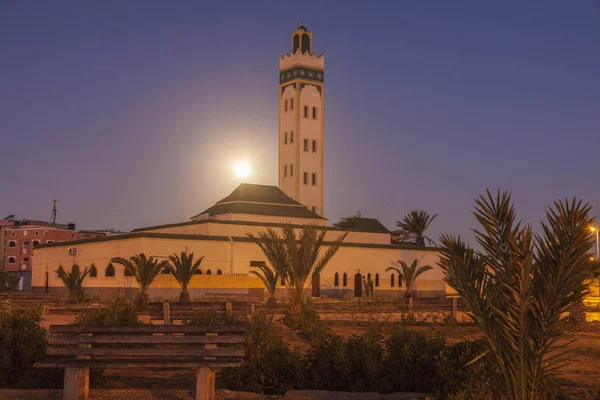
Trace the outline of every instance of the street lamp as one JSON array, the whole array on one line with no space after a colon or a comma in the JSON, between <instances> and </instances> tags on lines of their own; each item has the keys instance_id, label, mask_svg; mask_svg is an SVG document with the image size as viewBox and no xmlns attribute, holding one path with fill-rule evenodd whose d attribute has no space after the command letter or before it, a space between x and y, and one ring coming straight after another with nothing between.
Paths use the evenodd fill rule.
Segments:
<instances>
[{"instance_id":1,"label":"street lamp","mask_svg":"<svg viewBox=\"0 0 600 400\"><path fill-rule=\"evenodd\" d=\"M590 230L595 233L596 237L596 259L599 260L600 258L600 243L599 232L598 228L594 226L590 226Z\"/></svg>"}]
</instances>

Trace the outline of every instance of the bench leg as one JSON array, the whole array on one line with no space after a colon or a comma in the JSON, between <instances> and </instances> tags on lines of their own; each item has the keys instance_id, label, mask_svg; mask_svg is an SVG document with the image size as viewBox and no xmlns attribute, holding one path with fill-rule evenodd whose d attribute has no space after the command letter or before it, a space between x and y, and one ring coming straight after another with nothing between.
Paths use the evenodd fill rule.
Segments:
<instances>
[{"instance_id":1,"label":"bench leg","mask_svg":"<svg viewBox=\"0 0 600 400\"><path fill-rule=\"evenodd\" d=\"M89 368L82 368L66 367L64 375L63 400L87 400L89 391Z\"/></svg>"},{"instance_id":2,"label":"bench leg","mask_svg":"<svg viewBox=\"0 0 600 400\"><path fill-rule=\"evenodd\" d=\"M214 400L215 396L215 371L209 368L204 367L197 370L196 391L196 400Z\"/></svg>"}]
</instances>

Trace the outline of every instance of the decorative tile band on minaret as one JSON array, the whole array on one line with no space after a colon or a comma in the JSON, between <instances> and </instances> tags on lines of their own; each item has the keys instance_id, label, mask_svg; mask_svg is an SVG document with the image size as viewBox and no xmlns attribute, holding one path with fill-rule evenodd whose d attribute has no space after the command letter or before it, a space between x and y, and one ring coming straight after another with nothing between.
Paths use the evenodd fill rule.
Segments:
<instances>
[{"instance_id":1,"label":"decorative tile band on minaret","mask_svg":"<svg viewBox=\"0 0 600 400\"><path fill-rule=\"evenodd\" d=\"M292 51L281 56L279 62L279 161L278 181L280 189L290 197L306 206L310 210L319 215L324 216L324 54L318 55L313 52L312 32L301 24L292 34Z\"/></svg>"}]
</instances>

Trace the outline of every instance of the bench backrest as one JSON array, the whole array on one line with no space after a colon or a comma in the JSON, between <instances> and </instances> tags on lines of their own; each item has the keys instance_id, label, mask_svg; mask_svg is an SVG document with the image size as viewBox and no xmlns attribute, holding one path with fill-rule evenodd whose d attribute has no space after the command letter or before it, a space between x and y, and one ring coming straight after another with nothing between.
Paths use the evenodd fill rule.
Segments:
<instances>
[{"instance_id":1,"label":"bench backrest","mask_svg":"<svg viewBox=\"0 0 600 400\"><path fill-rule=\"evenodd\" d=\"M170 320L183 320L188 318L197 313L206 312L222 315L229 314L239 316L247 316L251 311L253 303L245 301L205 301L201 302L191 302L187 303L169 302ZM165 320L164 309L165 311L164 303L160 302L150 302L149 307L150 320Z\"/></svg>"},{"instance_id":2,"label":"bench backrest","mask_svg":"<svg viewBox=\"0 0 600 400\"><path fill-rule=\"evenodd\" d=\"M221 360L224 366L236 362L241 362L244 356L245 330L244 325L212 325L200 326L178 325L101 326L63 325L51 325L50 329L49 344L47 354L51 356L61 356L66 359L81 360L126 360L131 363L163 360L172 364L178 362L197 362L201 360L211 360L211 364L218 365Z\"/></svg>"}]
</instances>

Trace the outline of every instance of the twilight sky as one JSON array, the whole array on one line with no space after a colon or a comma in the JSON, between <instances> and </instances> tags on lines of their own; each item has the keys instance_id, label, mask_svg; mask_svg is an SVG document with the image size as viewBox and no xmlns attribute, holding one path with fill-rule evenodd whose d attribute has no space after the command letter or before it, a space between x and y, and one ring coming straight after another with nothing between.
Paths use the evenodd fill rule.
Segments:
<instances>
[{"instance_id":1,"label":"twilight sky","mask_svg":"<svg viewBox=\"0 0 600 400\"><path fill-rule=\"evenodd\" d=\"M362 215L380 219L390 230L409 209L420 208L439 215L431 227L430 237L446 232L459 233L471 242L473 198L488 187L511 190L522 218L537 225L545 207L558 197L577 195L600 209L600 4L594 1L326 1L245 1L211 2L183 1L19 1L0 3L0 218L15 212L19 217L49 219L52 198L59 198L59 220L90 229L113 228L124 230L155 224L185 221L227 195L240 183L232 174L233 162L246 159L254 168L247 182L277 185L277 125L278 56L291 48L291 33L302 21L313 33L315 51L325 53L326 84L325 133L325 212L331 223L360 209Z\"/></svg>"}]
</instances>

